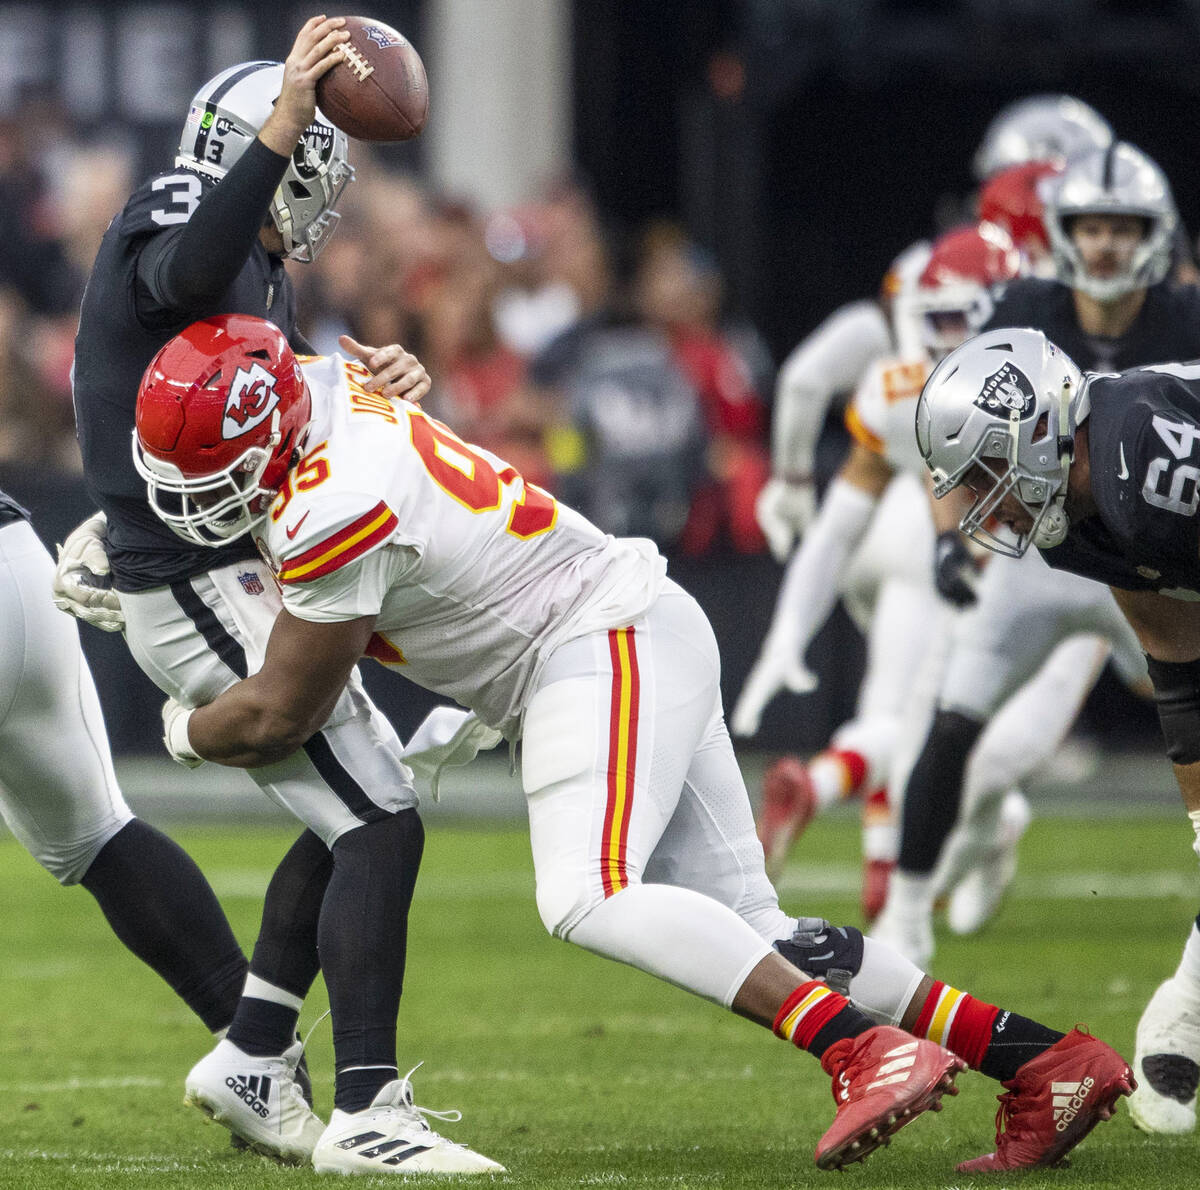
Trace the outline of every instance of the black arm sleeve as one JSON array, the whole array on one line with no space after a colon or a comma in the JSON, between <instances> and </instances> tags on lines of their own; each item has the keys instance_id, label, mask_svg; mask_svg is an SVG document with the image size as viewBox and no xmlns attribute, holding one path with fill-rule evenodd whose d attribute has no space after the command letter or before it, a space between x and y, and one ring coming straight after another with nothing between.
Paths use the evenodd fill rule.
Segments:
<instances>
[{"instance_id":1,"label":"black arm sleeve","mask_svg":"<svg viewBox=\"0 0 1200 1190\"><path fill-rule=\"evenodd\" d=\"M138 277L156 303L167 310L201 309L224 294L244 266L268 214L271 199L285 172L289 158L279 155L256 138L226 176L207 191L187 223L177 233L153 238L139 256Z\"/></svg>"}]
</instances>

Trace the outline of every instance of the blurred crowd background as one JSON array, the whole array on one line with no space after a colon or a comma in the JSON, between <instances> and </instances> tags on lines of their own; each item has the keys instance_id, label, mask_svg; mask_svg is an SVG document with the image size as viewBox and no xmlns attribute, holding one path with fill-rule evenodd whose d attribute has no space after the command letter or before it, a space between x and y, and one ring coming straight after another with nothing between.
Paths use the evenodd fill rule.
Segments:
<instances>
[{"instance_id":1,"label":"blurred crowd background","mask_svg":"<svg viewBox=\"0 0 1200 1190\"><path fill-rule=\"evenodd\" d=\"M754 656L780 576L754 519L754 499L770 472L770 409L776 370L789 351L838 303L874 294L891 258L906 245L970 216L970 158L992 114L1023 94L1065 90L1088 101L1167 170L1185 225L1199 227L1200 179L1191 163L1200 79L1200 0L558 0L407 0L368 7L412 39L430 69L431 101L428 131L411 145L353 148L357 179L342 202L339 231L315 264L294 266L306 336L325 351L343 330L372 345L398 341L419 354L434 379L431 410L614 533L651 535L671 557L673 573L702 599L722 639L727 706ZM309 8L245 4L0 5L0 485L30 504L38 530L53 541L86 512L69 387L76 309L103 229L141 177L169 165L190 94L204 79L235 60L283 56ZM860 663L860 645L842 617L813 646L822 689L771 708L758 742L765 747L815 747L846 714ZM117 750L154 750L148 717L158 706L119 644L84 631ZM1102 682L1084 728L1136 744L1153 718ZM844 438L833 415L820 454L826 476L837 465Z\"/></svg>"}]
</instances>

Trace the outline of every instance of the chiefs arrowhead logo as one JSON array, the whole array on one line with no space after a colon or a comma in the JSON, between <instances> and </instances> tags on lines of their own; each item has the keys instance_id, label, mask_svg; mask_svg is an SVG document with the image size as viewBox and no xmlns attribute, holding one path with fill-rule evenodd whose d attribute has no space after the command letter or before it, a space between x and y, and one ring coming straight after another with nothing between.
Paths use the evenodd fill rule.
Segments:
<instances>
[{"instance_id":1,"label":"chiefs arrowhead logo","mask_svg":"<svg viewBox=\"0 0 1200 1190\"><path fill-rule=\"evenodd\" d=\"M236 438L262 423L279 403L279 397L275 390L276 377L259 363L254 363L249 369L239 368L229 389L222 424L222 437L227 440Z\"/></svg>"}]
</instances>

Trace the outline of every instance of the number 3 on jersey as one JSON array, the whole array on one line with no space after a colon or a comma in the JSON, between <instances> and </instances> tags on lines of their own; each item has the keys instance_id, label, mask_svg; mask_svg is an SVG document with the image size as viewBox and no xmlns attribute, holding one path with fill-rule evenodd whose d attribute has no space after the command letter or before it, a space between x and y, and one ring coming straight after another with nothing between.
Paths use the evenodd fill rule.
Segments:
<instances>
[{"instance_id":1,"label":"number 3 on jersey","mask_svg":"<svg viewBox=\"0 0 1200 1190\"><path fill-rule=\"evenodd\" d=\"M416 409L408 409L411 440L429 475L442 490L472 512L483 513L500 508L502 485L521 484L509 516L506 532L523 540L548 532L557 521L557 503L549 493L525 481L513 467L507 466L497 473L490 462L443 425Z\"/></svg>"}]
</instances>

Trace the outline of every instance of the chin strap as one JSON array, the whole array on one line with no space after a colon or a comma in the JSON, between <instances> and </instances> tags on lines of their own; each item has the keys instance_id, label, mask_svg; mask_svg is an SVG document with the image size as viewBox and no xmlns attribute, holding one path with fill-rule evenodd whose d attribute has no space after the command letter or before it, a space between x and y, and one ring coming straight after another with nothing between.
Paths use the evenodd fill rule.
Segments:
<instances>
[{"instance_id":1,"label":"chin strap","mask_svg":"<svg viewBox=\"0 0 1200 1190\"><path fill-rule=\"evenodd\" d=\"M1061 479L1057 492L1036 525L1031 537L1032 543L1039 548L1052 548L1061 544L1066 538L1070 525L1070 519L1064 508L1066 498L1069 471L1075 455L1075 443L1074 439L1076 427L1070 404L1072 386L1071 377L1065 376L1060 390L1057 429L1056 446L1060 463Z\"/></svg>"}]
</instances>

